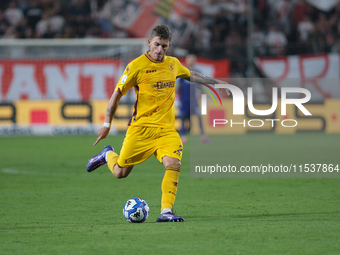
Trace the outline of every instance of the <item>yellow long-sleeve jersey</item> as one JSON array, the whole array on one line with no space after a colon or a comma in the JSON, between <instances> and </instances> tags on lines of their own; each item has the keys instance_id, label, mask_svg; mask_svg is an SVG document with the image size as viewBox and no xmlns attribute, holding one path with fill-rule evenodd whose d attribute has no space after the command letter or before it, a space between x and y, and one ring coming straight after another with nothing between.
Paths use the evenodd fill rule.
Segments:
<instances>
[{"instance_id":1,"label":"yellow long-sleeve jersey","mask_svg":"<svg viewBox=\"0 0 340 255\"><path fill-rule=\"evenodd\" d=\"M147 53L137 58L128 64L117 85L115 90L124 95L125 95L130 88L134 87L136 94L136 103L135 103L133 116L128 125L135 126L170 127L174 127L175 117L175 110L174 106L176 78L188 78L191 74L190 70L183 66L181 64L177 58L173 57L165 56L163 61L155 61Z\"/></svg>"}]
</instances>

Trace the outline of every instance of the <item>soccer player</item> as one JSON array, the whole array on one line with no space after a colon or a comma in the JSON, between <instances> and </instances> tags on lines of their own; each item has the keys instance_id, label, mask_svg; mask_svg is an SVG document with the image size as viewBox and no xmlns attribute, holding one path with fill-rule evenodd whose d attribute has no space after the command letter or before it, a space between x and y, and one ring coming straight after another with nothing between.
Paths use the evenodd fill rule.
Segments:
<instances>
[{"instance_id":1,"label":"soccer player","mask_svg":"<svg viewBox=\"0 0 340 255\"><path fill-rule=\"evenodd\" d=\"M187 142L185 123L186 119L190 121L190 115L196 115L198 119L201 135L201 143L208 143L210 142L209 138L205 135L200 112L199 105L196 92L195 84L191 83L185 79L181 78L177 80L179 86L177 93L179 94L180 104L180 108L181 128L180 133L183 144ZM196 55L192 54L188 54L185 59L185 63L187 67L191 70L198 71L195 66L197 59Z\"/></svg>"},{"instance_id":2,"label":"soccer player","mask_svg":"<svg viewBox=\"0 0 340 255\"><path fill-rule=\"evenodd\" d=\"M117 179L128 177L135 165L143 162L153 154L165 166L165 172L161 186L162 192L161 213L156 222L179 222L184 221L182 217L175 215L172 210L176 195L181 166L182 150L183 146L180 138L174 126L175 118L174 104L175 94L175 84L176 78L183 78L196 83L216 84L225 82L205 76L195 71L191 71L182 65L177 58L165 56L171 44L171 31L166 25L158 25L151 31L151 39L148 39L149 51L128 64L115 89L108 104L104 125L98 131L98 137L94 144L95 145L109 134L111 123L121 97L127 93L129 89L133 87L136 93L136 101L132 118L129 123L127 132L119 156L114 150L112 146L108 145L101 152L90 159L87 165L87 171L90 172L107 163L109 169Z\"/></svg>"}]
</instances>

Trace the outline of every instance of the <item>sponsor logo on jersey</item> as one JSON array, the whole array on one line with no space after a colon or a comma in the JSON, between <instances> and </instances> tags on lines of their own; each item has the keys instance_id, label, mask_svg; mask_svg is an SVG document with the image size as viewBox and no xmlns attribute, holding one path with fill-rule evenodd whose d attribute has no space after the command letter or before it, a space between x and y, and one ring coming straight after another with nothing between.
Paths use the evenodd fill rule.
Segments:
<instances>
[{"instance_id":1,"label":"sponsor logo on jersey","mask_svg":"<svg viewBox=\"0 0 340 255\"><path fill-rule=\"evenodd\" d=\"M154 85L152 85L153 88L162 89L167 88L171 88L175 87L175 82L158 82Z\"/></svg>"}]
</instances>

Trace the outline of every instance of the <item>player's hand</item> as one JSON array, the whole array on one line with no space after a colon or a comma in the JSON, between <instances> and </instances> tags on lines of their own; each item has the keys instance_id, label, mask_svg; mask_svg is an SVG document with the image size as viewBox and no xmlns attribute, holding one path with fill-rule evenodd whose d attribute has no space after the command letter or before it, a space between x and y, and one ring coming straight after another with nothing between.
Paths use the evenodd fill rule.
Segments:
<instances>
[{"instance_id":1,"label":"player's hand","mask_svg":"<svg viewBox=\"0 0 340 255\"><path fill-rule=\"evenodd\" d=\"M223 92L229 96L230 94L230 90L226 88L221 88L219 89L218 90L220 95L223 95ZM218 80L218 83L216 84L228 84L228 83L224 81Z\"/></svg>"},{"instance_id":2,"label":"player's hand","mask_svg":"<svg viewBox=\"0 0 340 255\"><path fill-rule=\"evenodd\" d=\"M109 135L110 128L105 127L101 127L103 128L98 129L97 134L98 132L98 137L94 144L92 145L95 145L101 140L107 137L108 133Z\"/></svg>"}]
</instances>

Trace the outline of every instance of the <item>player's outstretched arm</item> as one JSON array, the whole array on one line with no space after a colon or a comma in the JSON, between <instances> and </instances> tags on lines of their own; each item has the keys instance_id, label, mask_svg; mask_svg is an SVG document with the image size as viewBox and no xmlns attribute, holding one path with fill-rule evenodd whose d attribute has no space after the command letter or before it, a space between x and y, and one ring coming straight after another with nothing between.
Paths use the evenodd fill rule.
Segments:
<instances>
[{"instance_id":1,"label":"player's outstretched arm","mask_svg":"<svg viewBox=\"0 0 340 255\"><path fill-rule=\"evenodd\" d=\"M227 82L213 78L207 76L198 72L191 70L191 76L189 77L189 81L194 83L209 84L214 84L212 85L219 84L228 84ZM225 92L229 95L230 93L228 89L224 89Z\"/></svg>"},{"instance_id":2,"label":"player's outstretched arm","mask_svg":"<svg viewBox=\"0 0 340 255\"><path fill-rule=\"evenodd\" d=\"M118 106L119 101L122 96L123 95L116 91L114 91L114 92L112 95L108 104L107 110L106 112L105 123L111 123L115 112ZM94 144L95 145L101 140L105 138L106 138L109 133L110 129L110 127L106 127L104 126L97 131L98 135L98 137Z\"/></svg>"}]
</instances>

